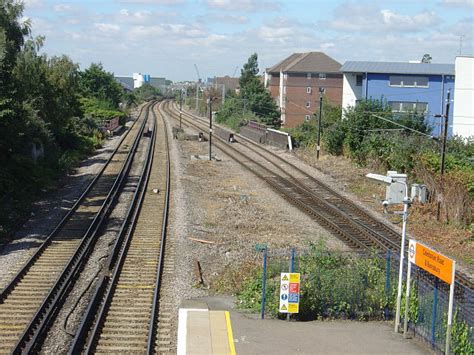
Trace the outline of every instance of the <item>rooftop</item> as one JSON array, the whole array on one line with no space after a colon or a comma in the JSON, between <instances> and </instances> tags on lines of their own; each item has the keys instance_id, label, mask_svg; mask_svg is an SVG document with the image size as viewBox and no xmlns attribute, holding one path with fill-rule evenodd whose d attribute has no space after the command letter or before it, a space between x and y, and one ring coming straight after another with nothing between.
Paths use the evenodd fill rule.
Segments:
<instances>
[{"instance_id":1,"label":"rooftop","mask_svg":"<svg viewBox=\"0 0 474 355\"><path fill-rule=\"evenodd\" d=\"M364 73L380 73L403 74L414 74L437 75L455 75L455 68L454 64L417 63L397 62L382 62L360 61L347 61L340 69L341 72Z\"/></svg>"},{"instance_id":2,"label":"rooftop","mask_svg":"<svg viewBox=\"0 0 474 355\"><path fill-rule=\"evenodd\" d=\"M294 53L280 62L266 70L269 73L277 73L281 72L296 73L339 73L341 66L341 64L332 58L321 52L308 52L306 53Z\"/></svg>"}]
</instances>

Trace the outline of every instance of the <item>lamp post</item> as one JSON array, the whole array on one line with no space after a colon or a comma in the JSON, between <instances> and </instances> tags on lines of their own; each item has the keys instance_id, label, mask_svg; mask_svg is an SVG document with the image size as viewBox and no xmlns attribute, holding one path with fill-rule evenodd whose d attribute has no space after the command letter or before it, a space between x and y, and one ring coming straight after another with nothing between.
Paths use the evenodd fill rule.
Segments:
<instances>
[{"instance_id":1,"label":"lamp post","mask_svg":"<svg viewBox=\"0 0 474 355\"><path fill-rule=\"evenodd\" d=\"M324 88L320 86L319 91L320 96L319 101L319 116L318 125L317 144L317 160L319 160L320 150L320 142L321 130L322 112L323 98Z\"/></svg>"},{"instance_id":2,"label":"lamp post","mask_svg":"<svg viewBox=\"0 0 474 355\"><path fill-rule=\"evenodd\" d=\"M401 214L403 223L402 226L402 235L400 255L399 272L397 298L396 308L395 325L394 331L397 333L400 323L401 298L402 294L403 269L404 261L405 248L406 236L406 232L408 216L408 210L411 204L411 200L408 195L408 184L403 181L398 181L391 177L378 174L369 173L365 176L368 178L375 181L390 185L395 182L404 184L405 190L405 195L403 201L403 212L391 212L397 214ZM383 202L384 208L386 213L390 213L386 210L389 204L388 200Z\"/></svg>"},{"instance_id":3,"label":"lamp post","mask_svg":"<svg viewBox=\"0 0 474 355\"><path fill-rule=\"evenodd\" d=\"M450 90L448 89L446 102L445 113L444 115L434 115L434 117L440 117L444 118L444 125L442 138L441 159L440 175L443 183L444 182L445 162L446 148L448 132L449 111L450 109ZM441 202L438 198L437 205L437 220L440 221Z\"/></svg>"},{"instance_id":4,"label":"lamp post","mask_svg":"<svg viewBox=\"0 0 474 355\"><path fill-rule=\"evenodd\" d=\"M207 102L209 106L209 159L211 162L212 158L211 152L212 150L212 109L212 103L213 99L215 99L214 97L210 97L207 101Z\"/></svg>"},{"instance_id":5,"label":"lamp post","mask_svg":"<svg viewBox=\"0 0 474 355\"><path fill-rule=\"evenodd\" d=\"M181 129L182 125L182 99L183 91L181 88L180 93L180 101L179 118L179 126Z\"/></svg>"}]
</instances>

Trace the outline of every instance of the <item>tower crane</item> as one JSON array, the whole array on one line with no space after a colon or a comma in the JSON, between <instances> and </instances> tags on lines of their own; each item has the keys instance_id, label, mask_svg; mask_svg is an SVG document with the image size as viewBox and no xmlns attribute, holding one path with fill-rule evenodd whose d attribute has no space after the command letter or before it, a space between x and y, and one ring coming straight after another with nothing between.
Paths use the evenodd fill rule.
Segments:
<instances>
[{"instance_id":1,"label":"tower crane","mask_svg":"<svg viewBox=\"0 0 474 355\"><path fill-rule=\"evenodd\" d=\"M199 90L201 81L201 77L197 66L195 63L194 66L197 75L196 90L196 112L200 113L199 112Z\"/></svg>"}]
</instances>

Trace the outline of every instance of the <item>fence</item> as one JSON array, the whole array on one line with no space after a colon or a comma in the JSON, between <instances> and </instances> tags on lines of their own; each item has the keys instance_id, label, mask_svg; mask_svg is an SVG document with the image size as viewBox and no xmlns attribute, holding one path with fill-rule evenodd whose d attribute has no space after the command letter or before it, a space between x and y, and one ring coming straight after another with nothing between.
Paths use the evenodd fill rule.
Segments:
<instances>
[{"instance_id":1,"label":"fence","mask_svg":"<svg viewBox=\"0 0 474 355\"><path fill-rule=\"evenodd\" d=\"M351 253L333 252L319 248L314 248L308 252L292 257L292 250L267 250L262 253L267 255L266 272L261 272L259 278L265 278L265 313L282 318L286 316L278 313L280 281L280 272L301 272L301 290L300 313L292 317L302 320L322 318L346 318L363 320L380 319L390 320L394 317L398 282L399 256L395 253ZM408 316L410 333L429 343L436 352L441 353L445 350L446 327L449 293L449 286L412 264L412 288ZM458 311L453 324L452 349L470 349L474 348L474 291L456 283L455 290L454 309ZM258 299L257 307L261 306L258 294L262 292L262 279L259 288L254 294ZM405 299L402 299L402 325L403 323ZM405 257L404 280L406 280L407 263Z\"/></svg>"}]
</instances>

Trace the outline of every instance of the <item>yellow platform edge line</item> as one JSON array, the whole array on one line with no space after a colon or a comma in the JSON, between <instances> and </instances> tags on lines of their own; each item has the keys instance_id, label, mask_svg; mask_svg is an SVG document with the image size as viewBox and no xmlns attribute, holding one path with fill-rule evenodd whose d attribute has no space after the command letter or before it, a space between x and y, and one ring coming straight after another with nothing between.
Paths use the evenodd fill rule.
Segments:
<instances>
[{"instance_id":1,"label":"yellow platform edge line","mask_svg":"<svg viewBox=\"0 0 474 355\"><path fill-rule=\"evenodd\" d=\"M225 315L227 328L228 338L229 343L230 355L236 355L235 347L234 342L232 328L230 318L230 313L227 311L225 311Z\"/></svg>"}]
</instances>

